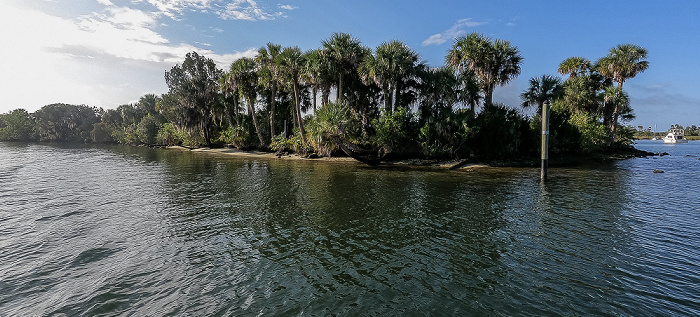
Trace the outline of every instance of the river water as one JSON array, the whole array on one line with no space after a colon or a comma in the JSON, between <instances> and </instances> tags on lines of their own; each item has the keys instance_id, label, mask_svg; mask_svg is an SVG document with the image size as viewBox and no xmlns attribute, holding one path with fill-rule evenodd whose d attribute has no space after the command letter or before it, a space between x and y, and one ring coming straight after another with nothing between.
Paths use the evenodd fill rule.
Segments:
<instances>
[{"instance_id":1,"label":"river water","mask_svg":"<svg viewBox=\"0 0 700 317\"><path fill-rule=\"evenodd\" d=\"M364 315L368 316L479 315L502 316L525 315L700 315L700 142L672 145L640 140L637 148L671 155L570 168L551 168L547 183L540 183L538 169L506 168L448 171L363 166L336 163L225 157L201 153L128 147L81 147L62 145L0 143L0 316L291 316Z\"/></svg>"}]
</instances>

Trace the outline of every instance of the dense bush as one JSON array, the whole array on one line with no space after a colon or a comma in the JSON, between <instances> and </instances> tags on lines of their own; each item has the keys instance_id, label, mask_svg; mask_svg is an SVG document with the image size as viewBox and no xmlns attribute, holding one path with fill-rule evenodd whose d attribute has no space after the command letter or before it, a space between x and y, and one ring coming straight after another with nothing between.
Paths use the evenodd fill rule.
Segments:
<instances>
[{"instance_id":1,"label":"dense bush","mask_svg":"<svg viewBox=\"0 0 700 317\"><path fill-rule=\"evenodd\" d=\"M411 124L412 114L403 107L398 107L394 112L384 112L376 119L371 122L376 132L375 139L375 144L380 147L384 147L387 151L392 152L404 153L409 152L415 147L415 135L411 128Z\"/></svg>"},{"instance_id":2,"label":"dense bush","mask_svg":"<svg viewBox=\"0 0 700 317\"><path fill-rule=\"evenodd\" d=\"M421 154L426 157L431 158L450 158L465 157L470 154L470 150L465 145L468 140L474 131L472 127L473 123L471 111L459 111L455 112L450 108L441 110L438 114L424 119L424 123L420 129L418 137L419 138Z\"/></svg>"},{"instance_id":3,"label":"dense bush","mask_svg":"<svg viewBox=\"0 0 700 317\"><path fill-rule=\"evenodd\" d=\"M111 143L115 141L112 135L114 129L108 124L103 122L99 122L94 124L91 133L91 139L93 143Z\"/></svg>"},{"instance_id":4,"label":"dense bush","mask_svg":"<svg viewBox=\"0 0 700 317\"><path fill-rule=\"evenodd\" d=\"M136 137L140 143L148 145L152 145L156 143L157 138L159 130L163 123L157 118L149 114L141 119L134 132Z\"/></svg>"},{"instance_id":5,"label":"dense bush","mask_svg":"<svg viewBox=\"0 0 700 317\"><path fill-rule=\"evenodd\" d=\"M97 109L83 105L59 104L46 105L34 113L37 134L40 141L75 142L83 143L91 141L91 133L94 124L100 121L97 113Z\"/></svg>"},{"instance_id":6,"label":"dense bush","mask_svg":"<svg viewBox=\"0 0 700 317\"><path fill-rule=\"evenodd\" d=\"M35 124L30 115L25 109L16 109L6 114L0 115L0 140L5 141L28 141L36 138L35 129Z\"/></svg>"},{"instance_id":7,"label":"dense bush","mask_svg":"<svg viewBox=\"0 0 700 317\"><path fill-rule=\"evenodd\" d=\"M306 126L308 134L308 142L316 151L320 156L329 156L338 149L338 141L355 142L359 140L358 133L359 119L353 115L349 108L344 104L330 103L317 111Z\"/></svg>"},{"instance_id":8,"label":"dense bush","mask_svg":"<svg viewBox=\"0 0 700 317\"><path fill-rule=\"evenodd\" d=\"M475 131L473 140L471 143L477 155L484 158L514 157L531 153L533 148L529 141L532 140L533 132L527 119L522 116L519 112L502 104L486 105L481 113L480 112L475 121Z\"/></svg>"}]
</instances>

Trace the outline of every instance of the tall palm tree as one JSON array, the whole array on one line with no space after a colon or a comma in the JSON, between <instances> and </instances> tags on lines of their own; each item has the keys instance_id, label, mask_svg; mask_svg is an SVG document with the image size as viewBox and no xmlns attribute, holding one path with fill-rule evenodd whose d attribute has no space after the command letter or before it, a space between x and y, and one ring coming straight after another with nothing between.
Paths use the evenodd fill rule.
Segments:
<instances>
[{"instance_id":1,"label":"tall palm tree","mask_svg":"<svg viewBox=\"0 0 700 317\"><path fill-rule=\"evenodd\" d=\"M337 96L336 100L339 104L343 102L343 95L344 83L348 75L355 73L362 61L369 53L369 49L363 46L359 40L352 37L346 33L334 33L329 39L321 41L323 48L322 53L331 63L337 75Z\"/></svg>"},{"instance_id":2,"label":"tall palm tree","mask_svg":"<svg viewBox=\"0 0 700 317\"><path fill-rule=\"evenodd\" d=\"M421 101L421 105L432 108L450 108L457 103L459 96L459 80L452 68L446 67L441 67L437 68L431 68L421 73L421 86L420 90Z\"/></svg>"},{"instance_id":3,"label":"tall palm tree","mask_svg":"<svg viewBox=\"0 0 700 317\"><path fill-rule=\"evenodd\" d=\"M328 96L330 93L330 87L333 80L328 61L322 54L321 49L314 49L304 53L305 65L302 75L303 80L310 85L312 96L312 105L315 113L317 107L318 91L322 91L322 106L328 102Z\"/></svg>"},{"instance_id":4,"label":"tall palm tree","mask_svg":"<svg viewBox=\"0 0 700 317\"><path fill-rule=\"evenodd\" d=\"M571 110L577 113L586 113L595 116L604 117L602 109L603 97L601 92L610 84L606 82L604 77L596 72L587 72L570 78L566 80L563 97L565 105Z\"/></svg>"},{"instance_id":5,"label":"tall palm tree","mask_svg":"<svg viewBox=\"0 0 700 317\"><path fill-rule=\"evenodd\" d=\"M221 91L225 99L230 98L232 106L233 107L229 107L229 102L224 102L225 112L230 126L233 127L232 110L235 115L235 120L237 125L240 125L239 111L240 107L239 102L239 91L237 86L235 85L234 78L230 73L226 73L219 79L220 87Z\"/></svg>"},{"instance_id":6,"label":"tall palm tree","mask_svg":"<svg viewBox=\"0 0 700 317\"><path fill-rule=\"evenodd\" d=\"M424 65L420 61L420 56L403 42L395 40L390 42L383 43L377 47L375 55L368 54L360 68L363 78L367 82L372 82L381 88L386 112L391 113L402 92L402 86L404 86L406 81L416 77L418 69Z\"/></svg>"},{"instance_id":7,"label":"tall palm tree","mask_svg":"<svg viewBox=\"0 0 700 317\"><path fill-rule=\"evenodd\" d=\"M271 136L275 136L275 115L277 87L280 82L281 73L279 57L282 50L281 45L271 43L267 43L267 45L258 49L258 53L256 57L256 61L259 65L268 69L270 74L269 89L270 87L270 103L269 108L270 130Z\"/></svg>"},{"instance_id":8,"label":"tall palm tree","mask_svg":"<svg viewBox=\"0 0 700 317\"><path fill-rule=\"evenodd\" d=\"M619 117L622 117L624 121L630 120L634 118L633 109L631 108L629 95L619 87L607 86L603 94L603 98L604 102L601 110L604 120L604 124L609 127L610 131L614 131L614 125L617 125L617 121ZM612 142L615 142L614 135L610 135L613 137ZM618 117L614 116L617 111Z\"/></svg>"},{"instance_id":9,"label":"tall palm tree","mask_svg":"<svg viewBox=\"0 0 700 317\"><path fill-rule=\"evenodd\" d=\"M563 95L563 88L560 78L548 75L543 75L540 77L534 77L529 80L529 86L527 90L521 93L522 107L527 108L536 104L538 108L538 113L541 113L545 101L549 100L553 101Z\"/></svg>"},{"instance_id":10,"label":"tall palm tree","mask_svg":"<svg viewBox=\"0 0 700 317\"><path fill-rule=\"evenodd\" d=\"M497 39L493 41L489 38L477 33L471 33L470 35L457 38L446 56L446 63L451 66L463 71L467 69L473 71L475 75L479 78L481 89L484 94L484 103L488 105L492 104L493 91L496 85L504 85L520 74L522 60L523 60L517 47L510 44L511 42Z\"/></svg>"},{"instance_id":11,"label":"tall palm tree","mask_svg":"<svg viewBox=\"0 0 700 317\"><path fill-rule=\"evenodd\" d=\"M302 79L302 75L306 65L306 61L302 52L298 47L286 47L281 53L280 58L282 69L282 74L288 81L291 84L294 98L295 110L298 125L303 144L307 143L306 142L300 104L300 97L299 86Z\"/></svg>"},{"instance_id":12,"label":"tall palm tree","mask_svg":"<svg viewBox=\"0 0 700 317\"><path fill-rule=\"evenodd\" d=\"M565 75L569 75L569 78L574 78L590 70L591 66L591 62L587 59L582 57L570 57L561 62L558 68L558 73Z\"/></svg>"},{"instance_id":13,"label":"tall palm tree","mask_svg":"<svg viewBox=\"0 0 700 317\"><path fill-rule=\"evenodd\" d=\"M257 81L258 81L255 61L251 58L244 57L233 62L229 73L230 79L229 81L232 86L232 90L238 91L243 95L247 102L248 107L248 111L252 118L259 141L260 147L264 147L265 143L255 112L255 101L257 97Z\"/></svg>"},{"instance_id":14,"label":"tall palm tree","mask_svg":"<svg viewBox=\"0 0 700 317\"><path fill-rule=\"evenodd\" d=\"M649 52L644 47L632 44L622 44L610 49L609 54L596 62L596 67L599 72L606 77L611 79L618 83L618 87L617 93L621 94L624 82L628 79L633 78L639 73L644 72L649 66L649 62L645 60ZM617 106L613 109L612 120L610 127L612 136L614 141L616 137L616 132L617 122L623 109Z\"/></svg>"},{"instance_id":15,"label":"tall palm tree","mask_svg":"<svg viewBox=\"0 0 700 317\"><path fill-rule=\"evenodd\" d=\"M459 91L459 101L465 105L469 106L472 116L475 116L476 112L476 107L481 99L479 84L478 79L475 74L471 71L467 70L462 72L458 74L458 79L461 83Z\"/></svg>"}]
</instances>

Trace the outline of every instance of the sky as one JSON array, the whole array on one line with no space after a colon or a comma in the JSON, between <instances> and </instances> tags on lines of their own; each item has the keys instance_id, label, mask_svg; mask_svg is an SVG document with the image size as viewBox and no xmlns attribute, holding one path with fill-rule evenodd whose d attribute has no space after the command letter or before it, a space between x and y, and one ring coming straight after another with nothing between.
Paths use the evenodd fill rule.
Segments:
<instances>
[{"instance_id":1,"label":"sky","mask_svg":"<svg viewBox=\"0 0 700 317\"><path fill-rule=\"evenodd\" d=\"M657 1L517 1L477 1L357 0L349 1L319 0L0 0L0 114L19 108L33 112L45 105L53 103L84 104L108 109L136 101L146 93L162 94L168 92L163 73L184 60L188 52L195 51L214 60L221 69L228 69L232 61L244 56L253 57L257 49L269 42L308 50L317 48L336 31L348 33L372 49L384 42L399 40L410 46L432 67L443 66L445 54L457 37L476 32L494 39L506 40L519 48L523 62L520 76L494 91L494 101L518 107L520 93L528 87L528 79L546 74L555 75L559 64L568 57L580 56L594 61L608 54L608 50L620 44L635 44L648 49L649 69L624 83L637 118L628 124L665 130L672 124L700 125L700 60L700 18L700 1L691 0Z\"/></svg>"}]
</instances>

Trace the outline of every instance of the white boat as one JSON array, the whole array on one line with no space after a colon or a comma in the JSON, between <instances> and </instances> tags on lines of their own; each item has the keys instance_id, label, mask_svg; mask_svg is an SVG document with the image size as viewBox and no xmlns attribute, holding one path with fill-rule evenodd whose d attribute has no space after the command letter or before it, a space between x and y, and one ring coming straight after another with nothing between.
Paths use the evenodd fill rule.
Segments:
<instances>
[{"instance_id":1,"label":"white boat","mask_svg":"<svg viewBox=\"0 0 700 317\"><path fill-rule=\"evenodd\" d=\"M663 139L664 143L687 143L688 141L684 136L684 130L682 129L670 129L667 135Z\"/></svg>"}]
</instances>

